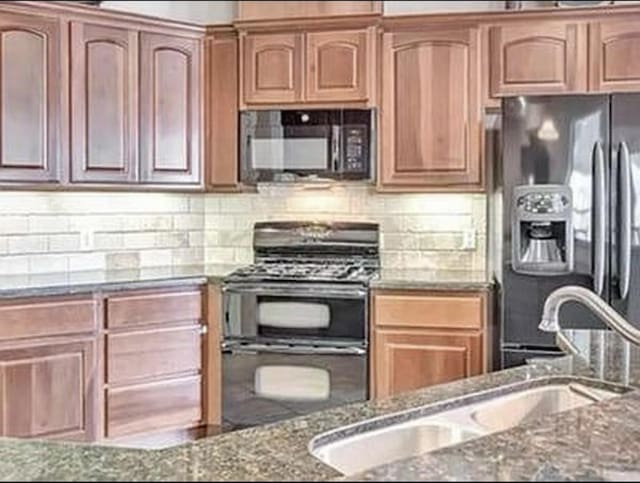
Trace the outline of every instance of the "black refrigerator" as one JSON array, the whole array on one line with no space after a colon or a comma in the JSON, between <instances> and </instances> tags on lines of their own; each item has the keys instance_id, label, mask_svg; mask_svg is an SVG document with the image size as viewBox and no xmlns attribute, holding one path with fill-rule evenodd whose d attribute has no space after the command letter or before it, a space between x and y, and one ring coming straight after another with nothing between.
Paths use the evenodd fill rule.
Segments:
<instances>
[{"instance_id":1,"label":"black refrigerator","mask_svg":"<svg viewBox=\"0 0 640 483\"><path fill-rule=\"evenodd\" d=\"M532 358L559 355L554 335L540 331L538 326L545 299L555 289L569 284L588 287L613 306L629 321L640 321L640 95L624 94L609 96L551 96L506 98L502 105L502 155L496 171L496 189L502 239L495 266L499 289L499 314L501 318L501 355L503 368L519 365ZM586 308L573 303L566 303L560 311L560 324L566 328L605 328Z\"/></svg>"}]
</instances>

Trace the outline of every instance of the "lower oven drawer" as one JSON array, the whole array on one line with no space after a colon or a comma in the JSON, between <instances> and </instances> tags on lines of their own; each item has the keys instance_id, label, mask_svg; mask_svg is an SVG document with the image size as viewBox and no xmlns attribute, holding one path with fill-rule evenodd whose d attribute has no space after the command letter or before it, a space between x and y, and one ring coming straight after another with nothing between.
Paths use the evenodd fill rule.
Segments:
<instances>
[{"instance_id":1,"label":"lower oven drawer","mask_svg":"<svg viewBox=\"0 0 640 483\"><path fill-rule=\"evenodd\" d=\"M237 429L264 424L367 399L367 352L360 348L327 350L308 348L290 347L252 350L247 348L223 351L223 422L230 429Z\"/></svg>"}]
</instances>

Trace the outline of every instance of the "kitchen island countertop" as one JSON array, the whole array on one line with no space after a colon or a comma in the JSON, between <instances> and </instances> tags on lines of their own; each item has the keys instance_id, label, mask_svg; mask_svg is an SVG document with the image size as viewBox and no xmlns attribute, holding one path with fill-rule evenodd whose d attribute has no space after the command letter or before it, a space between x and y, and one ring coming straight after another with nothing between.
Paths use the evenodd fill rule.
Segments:
<instances>
[{"instance_id":1,"label":"kitchen island countertop","mask_svg":"<svg viewBox=\"0 0 640 483\"><path fill-rule=\"evenodd\" d=\"M640 387L640 347L630 345L611 332L591 331L567 331L566 335L580 351L580 356L568 356L546 363L539 363L437 386L379 401L353 404L270 425L207 438L193 443L162 450L142 450L67 443L0 439L0 477L4 480L62 479L71 480L125 479L130 480L326 480L342 478L339 473L315 459L307 451L309 440L319 433L370 418L442 402L473 393L551 375L566 376L583 376ZM637 479L640 473L640 392L632 391L617 398L542 418L527 424L420 456L382 466L352 477L356 480L488 480Z\"/></svg>"}]
</instances>

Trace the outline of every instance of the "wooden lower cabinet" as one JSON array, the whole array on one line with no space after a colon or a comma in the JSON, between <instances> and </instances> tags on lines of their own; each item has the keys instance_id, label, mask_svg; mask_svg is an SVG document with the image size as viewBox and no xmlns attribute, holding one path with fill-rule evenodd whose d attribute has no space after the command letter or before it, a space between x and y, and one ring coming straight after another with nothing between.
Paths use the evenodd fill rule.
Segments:
<instances>
[{"instance_id":1,"label":"wooden lower cabinet","mask_svg":"<svg viewBox=\"0 0 640 483\"><path fill-rule=\"evenodd\" d=\"M108 296L106 301L105 340L106 351L105 356L106 375L105 388L105 436L109 438L172 429L193 427L203 423L202 386L202 359L204 310L203 295L200 287L188 287L182 289L133 292Z\"/></svg>"},{"instance_id":2,"label":"wooden lower cabinet","mask_svg":"<svg viewBox=\"0 0 640 483\"><path fill-rule=\"evenodd\" d=\"M489 293L485 291L473 292L453 292L410 290L376 290L372 297L371 334L371 394L375 399L485 373L490 367L491 353L491 334L489 320Z\"/></svg>"},{"instance_id":3,"label":"wooden lower cabinet","mask_svg":"<svg viewBox=\"0 0 640 483\"><path fill-rule=\"evenodd\" d=\"M444 332L440 333L418 330L381 330L375 330L374 339L376 370L375 397L383 397L480 374L483 372L482 333L466 333L456 334Z\"/></svg>"},{"instance_id":4,"label":"wooden lower cabinet","mask_svg":"<svg viewBox=\"0 0 640 483\"><path fill-rule=\"evenodd\" d=\"M0 436L91 441L169 430L190 428L203 424L220 424L220 347L219 340L220 296L218 287L182 286L174 288L131 291L73 297L49 297L0 300Z\"/></svg>"},{"instance_id":5,"label":"wooden lower cabinet","mask_svg":"<svg viewBox=\"0 0 640 483\"><path fill-rule=\"evenodd\" d=\"M90 441L95 438L97 384L96 343L92 335L85 337L76 337L54 342L45 340L33 344L23 343L21 347L0 350L0 435L11 437L29 437Z\"/></svg>"},{"instance_id":6,"label":"wooden lower cabinet","mask_svg":"<svg viewBox=\"0 0 640 483\"><path fill-rule=\"evenodd\" d=\"M201 379L199 375L179 379L108 389L106 397L107 438L117 437L132 434L158 431L163 429L192 427L198 425L202 419L201 396Z\"/></svg>"}]
</instances>

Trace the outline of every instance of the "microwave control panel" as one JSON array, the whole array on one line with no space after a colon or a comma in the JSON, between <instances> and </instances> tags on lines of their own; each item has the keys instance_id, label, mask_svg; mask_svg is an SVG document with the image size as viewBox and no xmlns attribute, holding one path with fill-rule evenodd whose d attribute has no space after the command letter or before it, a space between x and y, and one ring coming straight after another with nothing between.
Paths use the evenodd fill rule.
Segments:
<instances>
[{"instance_id":1,"label":"microwave control panel","mask_svg":"<svg viewBox=\"0 0 640 483\"><path fill-rule=\"evenodd\" d=\"M344 172L361 172L366 171L367 167L368 151L367 127L363 126L344 126L345 152L343 168Z\"/></svg>"}]
</instances>

